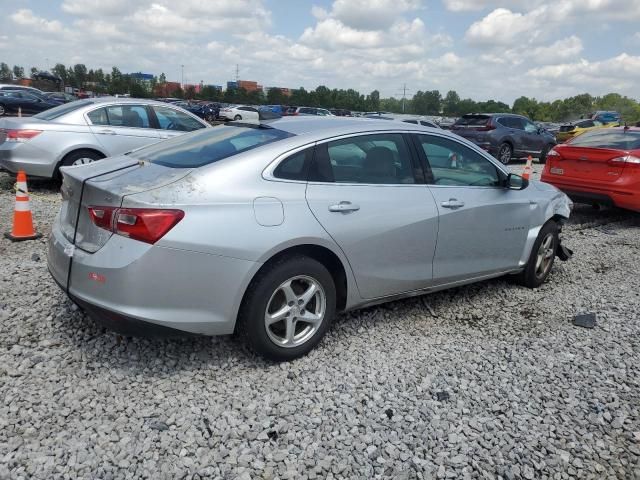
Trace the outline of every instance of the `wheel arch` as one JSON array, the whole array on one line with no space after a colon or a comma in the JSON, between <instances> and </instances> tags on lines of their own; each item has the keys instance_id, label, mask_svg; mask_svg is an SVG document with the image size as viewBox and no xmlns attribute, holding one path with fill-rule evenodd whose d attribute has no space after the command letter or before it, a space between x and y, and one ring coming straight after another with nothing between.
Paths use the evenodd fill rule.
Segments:
<instances>
[{"instance_id":1,"label":"wheel arch","mask_svg":"<svg viewBox=\"0 0 640 480\"><path fill-rule=\"evenodd\" d=\"M108 156L104 152L94 146L75 146L69 149L68 149L60 155L56 163L54 171L54 175L58 174L60 168L67 157L75 153L83 151L95 153L105 158Z\"/></svg>"},{"instance_id":2,"label":"wheel arch","mask_svg":"<svg viewBox=\"0 0 640 480\"><path fill-rule=\"evenodd\" d=\"M241 302L242 304L256 277L273 263L285 257L295 255L303 255L312 258L325 266L333 278L336 289L336 311L343 311L348 308L348 305L354 302L349 297L357 296L355 282L352 277L350 269L346 261L337 253L326 246L313 243L300 243L302 244L289 245L275 252L272 252L259 268L253 274L245 289Z\"/></svg>"}]
</instances>

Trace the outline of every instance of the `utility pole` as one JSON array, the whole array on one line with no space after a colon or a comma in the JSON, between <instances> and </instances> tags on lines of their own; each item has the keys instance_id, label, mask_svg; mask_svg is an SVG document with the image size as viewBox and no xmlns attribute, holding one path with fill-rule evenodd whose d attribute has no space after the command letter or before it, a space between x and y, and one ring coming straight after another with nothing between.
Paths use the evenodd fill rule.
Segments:
<instances>
[{"instance_id":1,"label":"utility pole","mask_svg":"<svg viewBox=\"0 0 640 480\"><path fill-rule=\"evenodd\" d=\"M184 66L185 65L181 64L181 87L184 91Z\"/></svg>"},{"instance_id":2,"label":"utility pole","mask_svg":"<svg viewBox=\"0 0 640 480\"><path fill-rule=\"evenodd\" d=\"M236 68L235 77L236 85L239 81L239 66L240 65L236 64Z\"/></svg>"},{"instance_id":3,"label":"utility pole","mask_svg":"<svg viewBox=\"0 0 640 480\"><path fill-rule=\"evenodd\" d=\"M411 92L407 92L407 88L406 83L405 83L402 88L402 113L405 113L405 106L406 98L406 94Z\"/></svg>"}]
</instances>

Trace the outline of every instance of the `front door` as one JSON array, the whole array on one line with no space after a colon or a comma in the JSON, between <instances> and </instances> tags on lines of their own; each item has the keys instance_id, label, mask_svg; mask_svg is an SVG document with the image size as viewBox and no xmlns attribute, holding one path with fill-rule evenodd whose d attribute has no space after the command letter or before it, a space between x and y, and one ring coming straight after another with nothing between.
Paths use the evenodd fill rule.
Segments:
<instances>
[{"instance_id":1,"label":"front door","mask_svg":"<svg viewBox=\"0 0 640 480\"><path fill-rule=\"evenodd\" d=\"M399 133L377 133L352 136L317 145L306 194L308 204L316 218L344 252L349 261L362 297L370 299L421 289L429 285L432 279L432 264L438 229L438 212L432 196L425 185L416 181L417 176L405 137Z\"/></svg>"},{"instance_id":2,"label":"front door","mask_svg":"<svg viewBox=\"0 0 640 480\"><path fill-rule=\"evenodd\" d=\"M470 278L518 268L524 249L529 228L530 204L526 191L514 191L503 187L504 176L492 162L479 153L452 139L434 135L417 135L419 146L424 153L429 168L427 173L429 188L435 200L439 213L439 230L436 250L433 264L434 284L444 284Z\"/></svg>"}]
</instances>

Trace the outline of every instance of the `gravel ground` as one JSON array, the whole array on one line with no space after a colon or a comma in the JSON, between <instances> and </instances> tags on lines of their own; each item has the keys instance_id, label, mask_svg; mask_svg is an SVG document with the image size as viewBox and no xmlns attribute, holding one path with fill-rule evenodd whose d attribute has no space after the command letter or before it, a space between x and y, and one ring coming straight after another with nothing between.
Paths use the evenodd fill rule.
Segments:
<instances>
[{"instance_id":1,"label":"gravel ground","mask_svg":"<svg viewBox=\"0 0 640 480\"><path fill-rule=\"evenodd\" d=\"M640 478L640 289L640 216L632 213L579 206L564 233L565 243L576 252L568 263L557 262L549 282L536 290L527 290L502 279L341 315L319 348L304 358L288 364L271 364L248 354L232 338L127 339L99 328L64 297L47 273L45 240L13 244L0 238L0 396L0 478L88 478L219 479L444 478L565 479ZM32 183L32 206L38 228L46 234L60 202L54 185ZM10 177L0 173L0 225L7 230L13 205ZM596 312L599 324L593 331L572 325L572 316L579 312Z\"/></svg>"}]
</instances>

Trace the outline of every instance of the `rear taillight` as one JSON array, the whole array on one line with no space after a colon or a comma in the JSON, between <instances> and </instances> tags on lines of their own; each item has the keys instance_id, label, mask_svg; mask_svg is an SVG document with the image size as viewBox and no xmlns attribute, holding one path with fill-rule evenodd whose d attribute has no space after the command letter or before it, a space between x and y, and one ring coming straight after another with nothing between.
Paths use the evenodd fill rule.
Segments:
<instances>
[{"instance_id":1,"label":"rear taillight","mask_svg":"<svg viewBox=\"0 0 640 480\"><path fill-rule=\"evenodd\" d=\"M554 148L552 148L547 154L547 158L556 159L560 159L561 157L560 153Z\"/></svg>"},{"instance_id":2,"label":"rear taillight","mask_svg":"<svg viewBox=\"0 0 640 480\"><path fill-rule=\"evenodd\" d=\"M614 158L608 161L608 164L612 166L622 167L626 165L633 166L640 166L640 158L632 155L625 155L627 156L622 156Z\"/></svg>"},{"instance_id":3,"label":"rear taillight","mask_svg":"<svg viewBox=\"0 0 640 480\"><path fill-rule=\"evenodd\" d=\"M494 130L497 128L493 125L489 124L475 128L474 129L474 130L479 131L489 131Z\"/></svg>"},{"instance_id":4,"label":"rear taillight","mask_svg":"<svg viewBox=\"0 0 640 480\"><path fill-rule=\"evenodd\" d=\"M5 141L8 142L24 143L27 142L41 133L43 132L38 130L22 129L6 129L2 131L5 135Z\"/></svg>"},{"instance_id":5,"label":"rear taillight","mask_svg":"<svg viewBox=\"0 0 640 480\"><path fill-rule=\"evenodd\" d=\"M119 235L152 244L156 243L160 239L178 223L184 216L184 212L181 210L167 209L121 208L93 206L88 208L91 219L95 225Z\"/></svg>"}]
</instances>

